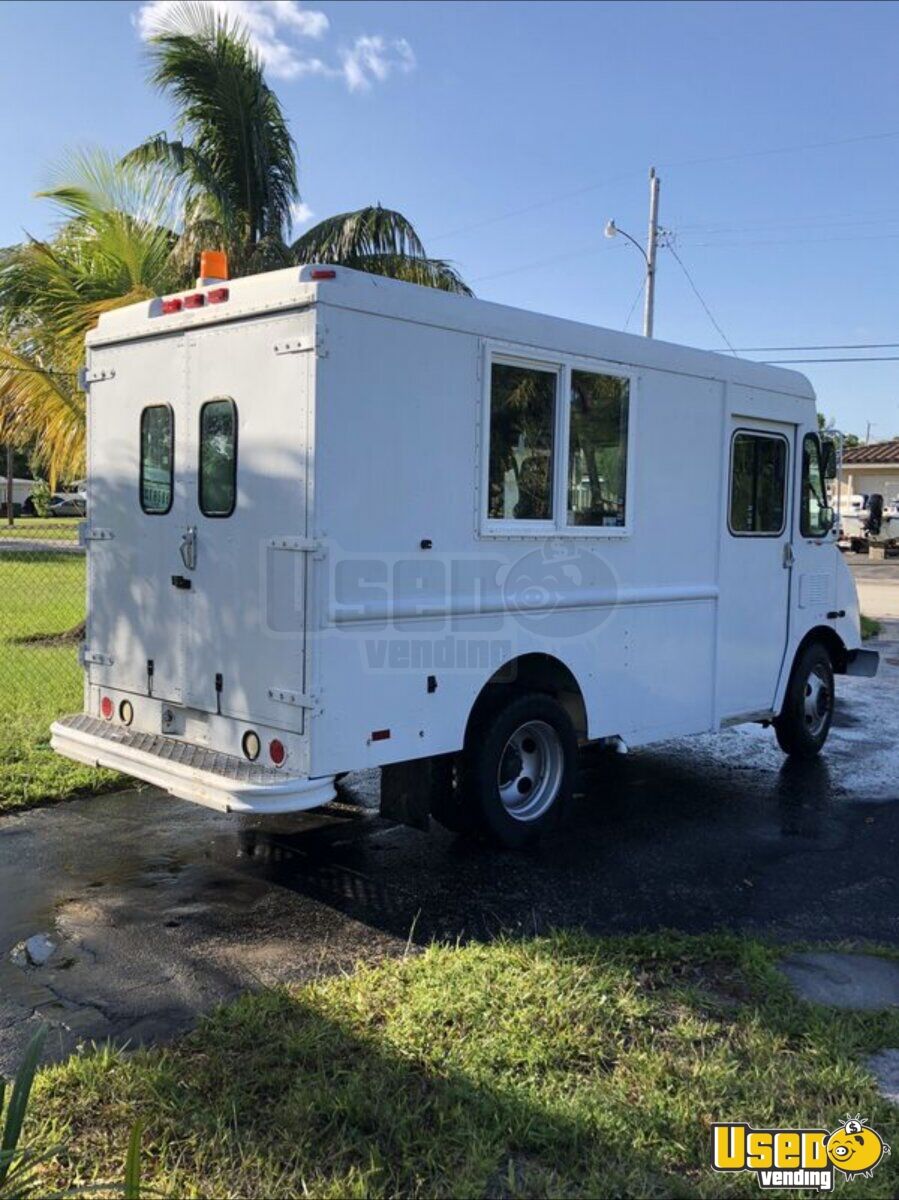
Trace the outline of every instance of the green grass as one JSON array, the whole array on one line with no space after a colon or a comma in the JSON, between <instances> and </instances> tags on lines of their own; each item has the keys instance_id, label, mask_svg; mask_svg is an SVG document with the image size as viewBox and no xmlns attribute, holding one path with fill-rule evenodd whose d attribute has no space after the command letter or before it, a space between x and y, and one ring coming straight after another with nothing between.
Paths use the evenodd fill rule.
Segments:
<instances>
[{"instance_id":1,"label":"green grass","mask_svg":"<svg viewBox=\"0 0 899 1200\"><path fill-rule=\"evenodd\" d=\"M874 619L861 615L860 619L861 627L861 634L863 639L875 637L880 633L881 627L880 622Z\"/></svg>"},{"instance_id":2,"label":"green grass","mask_svg":"<svg viewBox=\"0 0 899 1200\"><path fill-rule=\"evenodd\" d=\"M34 554L0 553L0 813L37 803L66 798L85 790L109 786L117 777L111 772L93 770L61 757L49 749L49 725L59 714L82 709L82 672L77 661L77 641L46 645L19 644L19 638L60 634L75 627L84 617L84 559L80 556L43 552Z\"/></svg>"},{"instance_id":3,"label":"green grass","mask_svg":"<svg viewBox=\"0 0 899 1200\"><path fill-rule=\"evenodd\" d=\"M0 518L0 540L9 538L20 539L52 539L77 542L77 529L81 519L64 517L52 518L21 517L15 519L14 525L10 527L5 518Z\"/></svg>"},{"instance_id":4,"label":"green grass","mask_svg":"<svg viewBox=\"0 0 899 1200\"><path fill-rule=\"evenodd\" d=\"M714 1175L709 1166L710 1123L730 1119L765 1126L836 1128L847 1112L859 1112L899 1150L896 1111L879 1098L863 1063L869 1052L899 1044L899 1010L861 1014L811 1007L795 1000L773 967L777 950L729 935L695 938L673 934L602 940L569 934L523 942L431 948L425 953L295 989L282 988L246 997L204 1019L194 1032L166 1048L127 1053L105 1049L86 1052L41 1073L29 1133L34 1144L67 1141L67 1156L46 1175L47 1190L119 1178L132 1124L143 1121L145 1184L168 1196L635 1196L696 1197L760 1195L755 1177ZM855 1199L899 1195L899 1152L844 1190Z\"/></svg>"}]
</instances>

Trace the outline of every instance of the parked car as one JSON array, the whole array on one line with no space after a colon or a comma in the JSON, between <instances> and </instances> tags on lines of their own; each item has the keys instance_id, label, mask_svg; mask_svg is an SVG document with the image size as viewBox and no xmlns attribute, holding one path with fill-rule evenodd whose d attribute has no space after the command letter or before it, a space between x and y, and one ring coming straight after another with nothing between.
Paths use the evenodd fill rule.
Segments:
<instances>
[{"instance_id":1,"label":"parked car","mask_svg":"<svg viewBox=\"0 0 899 1200\"><path fill-rule=\"evenodd\" d=\"M54 517L85 517L87 510L87 497L85 481L79 481L74 486L74 490L70 492L62 492L54 493L50 502L50 515Z\"/></svg>"}]
</instances>

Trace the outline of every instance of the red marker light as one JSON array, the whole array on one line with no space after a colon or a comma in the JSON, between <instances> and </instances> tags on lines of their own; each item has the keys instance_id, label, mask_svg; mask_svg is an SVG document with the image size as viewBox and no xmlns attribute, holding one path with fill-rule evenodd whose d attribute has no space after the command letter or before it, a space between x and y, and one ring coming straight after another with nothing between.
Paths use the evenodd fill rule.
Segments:
<instances>
[{"instance_id":1,"label":"red marker light","mask_svg":"<svg viewBox=\"0 0 899 1200\"><path fill-rule=\"evenodd\" d=\"M270 743L269 748L269 752L271 760L276 766L282 765L286 757L286 750L282 742L277 739L273 739Z\"/></svg>"},{"instance_id":2,"label":"red marker light","mask_svg":"<svg viewBox=\"0 0 899 1200\"><path fill-rule=\"evenodd\" d=\"M229 299L229 289L225 287L208 290L207 295L208 303L215 304L224 302Z\"/></svg>"},{"instance_id":3,"label":"red marker light","mask_svg":"<svg viewBox=\"0 0 899 1200\"><path fill-rule=\"evenodd\" d=\"M108 696L104 696L101 701L100 709L104 719L109 720L112 718L114 711L114 707L112 699Z\"/></svg>"},{"instance_id":4,"label":"red marker light","mask_svg":"<svg viewBox=\"0 0 899 1200\"><path fill-rule=\"evenodd\" d=\"M194 293L185 297L183 303L185 309L195 309L203 307L206 299L202 293Z\"/></svg>"},{"instance_id":5,"label":"red marker light","mask_svg":"<svg viewBox=\"0 0 899 1200\"><path fill-rule=\"evenodd\" d=\"M391 733L389 729L381 729L383 730L372 731L371 736L371 742L385 740L391 738Z\"/></svg>"},{"instance_id":6,"label":"red marker light","mask_svg":"<svg viewBox=\"0 0 899 1200\"><path fill-rule=\"evenodd\" d=\"M314 281L327 280L336 278L336 270L331 270L319 269L311 271L311 279Z\"/></svg>"},{"instance_id":7,"label":"red marker light","mask_svg":"<svg viewBox=\"0 0 899 1200\"><path fill-rule=\"evenodd\" d=\"M182 308L182 300L179 298L163 299L161 311L165 315L180 312Z\"/></svg>"}]
</instances>

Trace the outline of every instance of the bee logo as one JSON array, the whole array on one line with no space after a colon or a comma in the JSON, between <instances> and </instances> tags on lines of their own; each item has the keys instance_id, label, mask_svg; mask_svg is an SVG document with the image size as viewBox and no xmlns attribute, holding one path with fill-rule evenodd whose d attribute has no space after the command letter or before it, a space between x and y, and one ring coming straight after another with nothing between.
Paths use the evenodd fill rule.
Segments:
<instances>
[{"instance_id":1,"label":"bee logo","mask_svg":"<svg viewBox=\"0 0 899 1200\"><path fill-rule=\"evenodd\" d=\"M890 1147L875 1130L866 1127L867 1121L857 1115L829 1134L824 1145L829 1161L849 1179L859 1176L871 1177L884 1156L891 1153Z\"/></svg>"}]
</instances>

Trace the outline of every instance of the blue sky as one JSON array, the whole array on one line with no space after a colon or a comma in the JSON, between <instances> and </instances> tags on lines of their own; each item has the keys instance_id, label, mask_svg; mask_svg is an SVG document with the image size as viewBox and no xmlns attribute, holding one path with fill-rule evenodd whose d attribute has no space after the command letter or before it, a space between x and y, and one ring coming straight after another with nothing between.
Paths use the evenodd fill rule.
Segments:
<instances>
[{"instance_id":1,"label":"blue sky","mask_svg":"<svg viewBox=\"0 0 899 1200\"><path fill-rule=\"evenodd\" d=\"M378 201L407 213L432 253L454 259L479 296L622 329L641 284L641 260L634 249L601 236L608 217L642 239L645 233L648 165L655 164L662 179L661 224L675 232L677 252L729 341L738 347L898 341L896 270L899 254L899 95L895 82L899 7L892 3L624 3L239 3L251 22L300 148L302 198L315 218ZM5 66L0 80L1 242L50 231L53 211L32 196L73 146L100 144L123 152L151 133L171 126L169 106L148 88L141 32L151 28L156 5L116 0L102 3L2 3L0 21ZM802 366L818 389L820 407L845 429L877 438L899 435L899 362ZM725 346L670 252L660 254L655 334L661 338L714 348ZM640 331L639 303L628 328Z\"/></svg>"}]
</instances>

